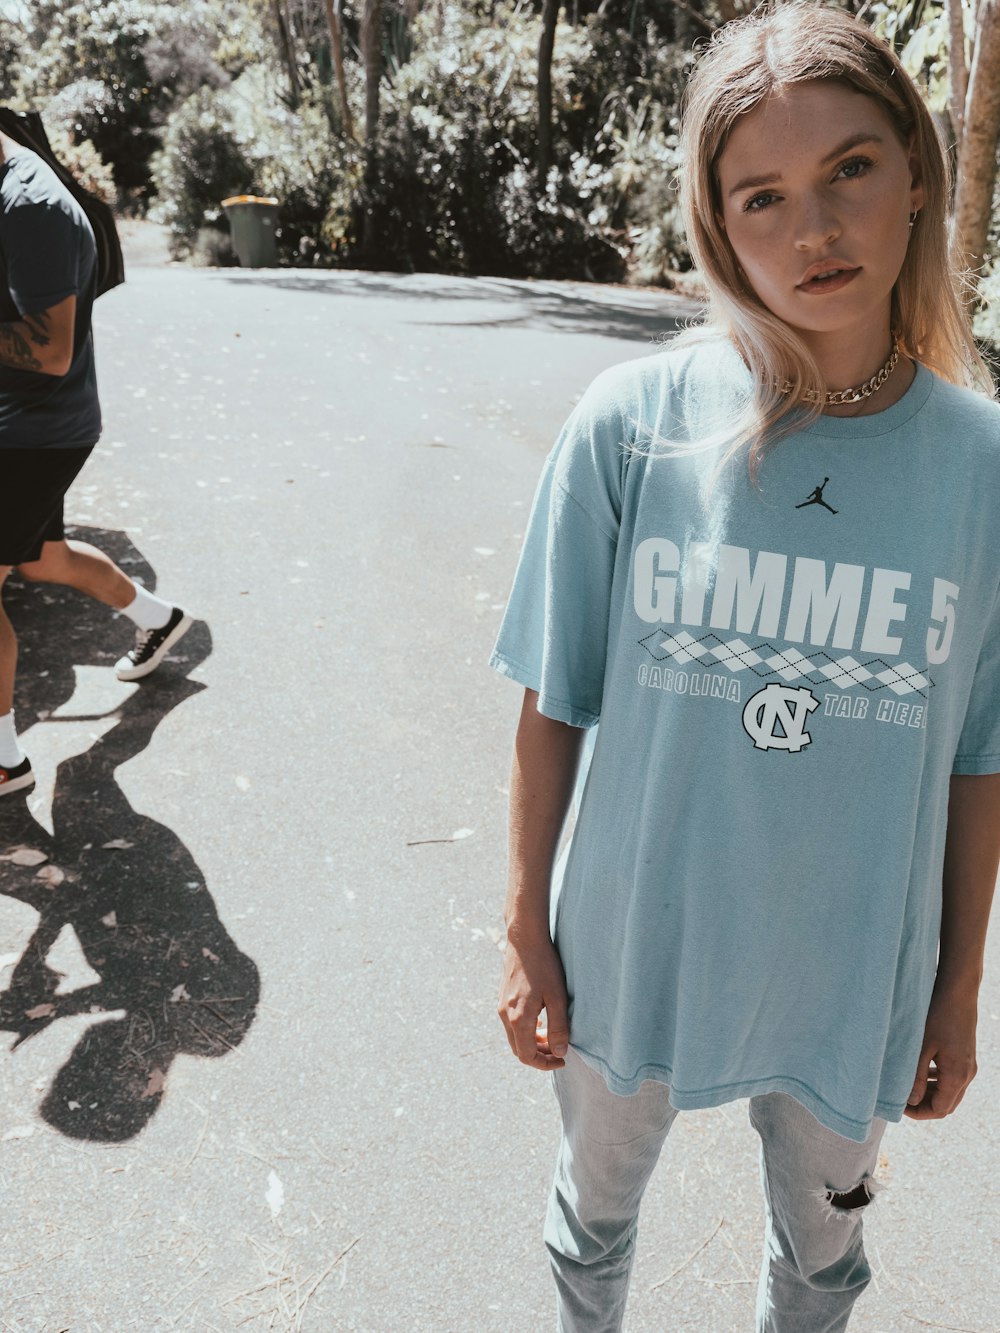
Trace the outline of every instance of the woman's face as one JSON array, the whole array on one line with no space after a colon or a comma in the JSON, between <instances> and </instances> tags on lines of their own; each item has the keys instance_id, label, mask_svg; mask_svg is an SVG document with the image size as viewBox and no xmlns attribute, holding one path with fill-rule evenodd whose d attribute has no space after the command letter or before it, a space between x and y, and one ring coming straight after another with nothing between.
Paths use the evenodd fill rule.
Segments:
<instances>
[{"instance_id":1,"label":"woman's face","mask_svg":"<svg viewBox=\"0 0 1000 1333\"><path fill-rule=\"evenodd\" d=\"M718 163L722 226L750 286L773 313L803 334L842 332L883 349L888 326L891 292L904 260L909 237L908 217L924 203L917 159L902 146L882 105L844 84L825 80L791 85L736 121Z\"/></svg>"}]
</instances>

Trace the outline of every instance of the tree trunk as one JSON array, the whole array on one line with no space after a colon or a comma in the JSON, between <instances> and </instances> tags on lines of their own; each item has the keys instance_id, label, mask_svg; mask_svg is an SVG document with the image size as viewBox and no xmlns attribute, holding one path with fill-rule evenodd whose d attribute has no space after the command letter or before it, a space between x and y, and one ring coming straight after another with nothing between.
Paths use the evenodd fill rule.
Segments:
<instances>
[{"instance_id":1,"label":"tree trunk","mask_svg":"<svg viewBox=\"0 0 1000 1333\"><path fill-rule=\"evenodd\" d=\"M949 106L956 143L956 150L960 156L964 129L964 120L968 81L963 14L963 0L947 0L949 31Z\"/></svg>"},{"instance_id":2,"label":"tree trunk","mask_svg":"<svg viewBox=\"0 0 1000 1333\"><path fill-rule=\"evenodd\" d=\"M382 53L381 38L381 0L363 0L360 37L365 71L365 137L366 179L372 181L376 170L376 149L380 109L380 88Z\"/></svg>"},{"instance_id":3,"label":"tree trunk","mask_svg":"<svg viewBox=\"0 0 1000 1333\"><path fill-rule=\"evenodd\" d=\"M1000 134L1000 0L979 0L976 38L964 113L964 129L959 160L954 219L955 242L960 257L977 275L982 268L991 213L997 169L997 145Z\"/></svg>"},{"instance_id":4,"label":"tree trunk","mask_svg":"<svg viewBox=\"0 0 1000 1333\"><path fill-rule=\"evenodd\" d=\"M538 57L537 90L538 97L537 166L539 192L544 192L552 155L552 92L551 71L559 6L559 0L543 0L542 23Z\"/></svg>"},{"instance_id":5,"label":"tree trunk","mask_svg":"<svg viewBox=\"0 0 1000 1333\"><path fill-rule=\"evenodd\" d=\"M331 44L331 51L340 97L344 132L349 139L355 137L352 117L348 100L343 59L342 33L339 14L340 0L335 5L333 0L324 0L325 9Z\"/></svg>"},{"instance_id":6,"label":"tree trunk","mask_svg":"<svg viewBox=\"0 0 1000 1333\"><path fill-rule=\"evenodd\" d=\"M282 53L289 81L289 105L293 110L298 108L301 100L301 86L291 36L286 23L281 0L272 0L272 8L277 26Z\"/></svg>"}]
</instances>

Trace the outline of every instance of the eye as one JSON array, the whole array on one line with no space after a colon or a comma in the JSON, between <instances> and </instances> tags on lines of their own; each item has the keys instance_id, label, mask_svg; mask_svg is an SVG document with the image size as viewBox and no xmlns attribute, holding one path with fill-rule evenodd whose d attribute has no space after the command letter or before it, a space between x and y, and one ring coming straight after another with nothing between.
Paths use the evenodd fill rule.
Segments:
<instances>
[{"instance_id":1,"label":"eye","mask_svg":"<svg viewBox=\"0 0 1000 1333\"><path fill-rule=\"evenodd\" d=\"M749 213L764 211L777 196L768 192L763 192L748 199L743 206L743 212Z\"/></svg>"},{"instance_id":2,"label":"eye","mask_svg":"<svg viewBox=\"0 0 1000 1333\"><path fill-rule=\"evenodd\" d=\"M852 158L841 164L838 173L845 179L857 179L867 174L874 164L870 158L861 156Z\"/></svg>"}]
</instances>

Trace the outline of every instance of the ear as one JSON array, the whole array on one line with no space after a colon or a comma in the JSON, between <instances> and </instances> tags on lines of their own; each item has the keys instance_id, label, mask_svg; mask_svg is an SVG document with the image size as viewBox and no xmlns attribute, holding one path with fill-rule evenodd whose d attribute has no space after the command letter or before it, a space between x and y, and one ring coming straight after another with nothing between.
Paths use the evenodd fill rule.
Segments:
<instances>
[{"instance_id":1,"label":"ear","mask_svg":"<svg viewBox=\"0 0 1000 1333\"><path fill-rule=\"evenodd\" d=\"M908 162L911 182L910 193L910 212L920 211L924 204L924 191L922 167L919 155L916 146L916 131L910 134L908 149Z\"/></svg>"}]
</instances>

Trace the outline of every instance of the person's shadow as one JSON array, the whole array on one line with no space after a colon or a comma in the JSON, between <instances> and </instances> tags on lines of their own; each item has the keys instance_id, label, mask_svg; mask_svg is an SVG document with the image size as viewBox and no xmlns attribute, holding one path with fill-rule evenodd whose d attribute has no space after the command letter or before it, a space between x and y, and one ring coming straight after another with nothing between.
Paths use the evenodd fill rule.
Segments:
<instances>
[{"instance_id":1,"label":"person's shadow","mask_svg":"<svg viewBox=\"0 0 1000 1333\"><path fill-rule=\"evenodd\" d=\"M233 1052L254 1020L260 987L258 968L233 942L220 920L200 868L173 830L133 810L115 779L115 770L147 747L157 724L174 708L205 688L186 674L209 656L212 641L206 625L197 622L157 671L114 711L115 724L86 751L59 764L52 803L52 835L32 816L28 801L20 793L0 801L0 891L32 907L40 919L15 967L8 989L0 994L0 1029L16 1034L11 1050L58 1020L71 1015L116 1013L89 1026L56 1076L41 1105L41 1115L52 1127L73 1138L112 1142L128 1140L145 1128L164 1096L170 1065L179 1053L216 1058ZM52 714L75 693L74 665L111 666L130 639L113 651L123 632L105 609L66 588L20 584L12 575L4 602L20 640L16 706L19 721ZM71 926L98 982L60 994L61 975L45 960L66 925ZM77 529L152 589L153 573L123 533Z\"/></svg>"}]
</instances>

